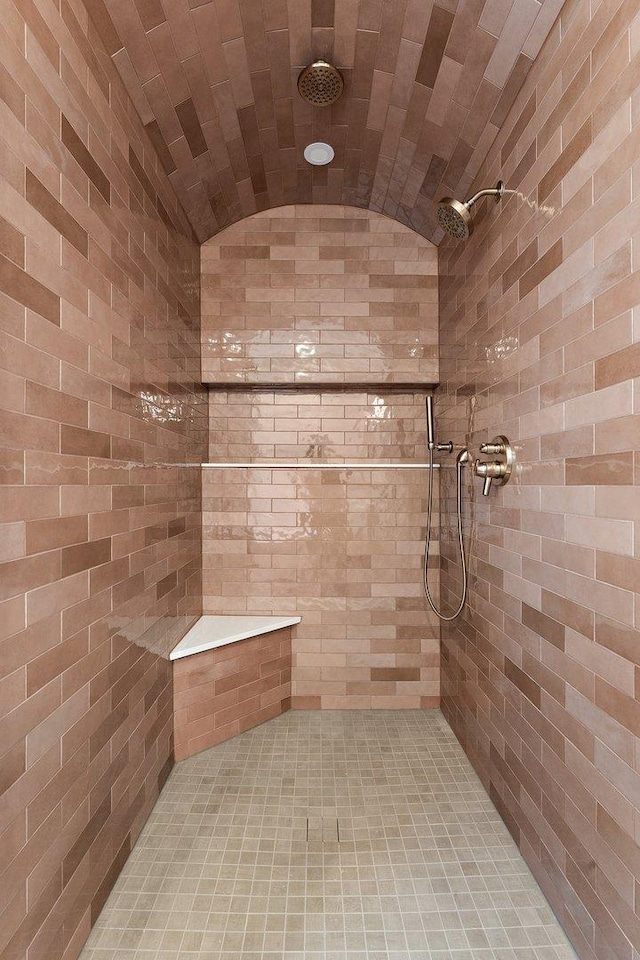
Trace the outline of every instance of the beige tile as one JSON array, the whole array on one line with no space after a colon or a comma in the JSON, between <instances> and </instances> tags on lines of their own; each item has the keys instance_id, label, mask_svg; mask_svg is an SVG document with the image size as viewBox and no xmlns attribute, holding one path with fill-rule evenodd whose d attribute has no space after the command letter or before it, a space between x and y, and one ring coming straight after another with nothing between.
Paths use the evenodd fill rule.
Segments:
<instances>
[{"instance_id":1,"label":"beige tile","mask_svg":"<svg viewBox=\"0 0 640 960\"><path fill-rule=\"evenodd\" d=\"M572 960L575 956L466 757L437 711L314 712L312 700L299 699L300 708L177 764L85 948L81 960L99 960L107 951L118 960L132 948L170 951L187 945L195 957L260 954L279 956L296 949L308 956L334 955L362 960L375 953L401 950L407 958L422 957L425 938L436 951L452 953L514 950L525 938L533 960L551 955L557 960ZM464 874L458 857L442 856L434 845L433 824L445 818L465 861ZM206 822L209 839L206 850L194 848L184 840ZM437 857L439 882L416 896ZM392 871L397 880L379 879L370 864L374 855L379 870ZM451 909L451 886L464 898L464 909ZM507 750L508 761L519 771L517 756ZM398 860L398 846L412 852ZM180 818L182 835L176 836L176 818ZM434 784L425 796L425 784Z\"/></svg>"}]
</instances>

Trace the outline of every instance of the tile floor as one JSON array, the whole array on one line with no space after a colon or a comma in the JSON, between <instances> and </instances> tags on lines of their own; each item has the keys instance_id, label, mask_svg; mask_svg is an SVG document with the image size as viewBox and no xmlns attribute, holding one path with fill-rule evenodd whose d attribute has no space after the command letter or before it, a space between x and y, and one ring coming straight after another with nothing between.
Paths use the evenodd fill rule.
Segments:
<instances>
[{"instance_id":1,"label":"tile floor","mask_svg":"<svg viewBox=\"0 0 640 960\"><path fill-rule=\"evenodd\" d=\"M176 765L81 955L82 960L404 960L572 960L576 956L464 754L439 711L299 712L289 713Z\"/></svg>"}]
</instances>

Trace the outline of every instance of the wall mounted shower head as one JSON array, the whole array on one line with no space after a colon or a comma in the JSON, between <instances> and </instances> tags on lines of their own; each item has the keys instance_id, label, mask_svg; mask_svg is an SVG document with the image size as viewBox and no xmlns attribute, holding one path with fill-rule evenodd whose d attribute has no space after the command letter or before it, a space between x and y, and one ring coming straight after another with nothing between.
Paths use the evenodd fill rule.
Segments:
<instances>
[{"instance_id":1,"label":"wall mounted shower head","mask_svg":"<svg viewBox=\"0 0 640 960\"><path fill-rule=\"evenodd\" d=\"M453 198L446 197L440 201L437 210L437 217L440 225L448 235L455 239L467 239L474 230L468 203L461 202Z\"/></svg>"},{"instance_id":2,"label":"wall mounted shower head","mask_svg":"<svg viewBox=\"0 0 640 960\"><path fill-rule=\"evenodd\" d=\"M470 208L483 196L494 196L498 203L505 193L505 187L503 182L499 181L496 188L481 190L468 200L463 202L447 196L438 202L437 217L440 225L447 234L455 239L466 239L473 233L473 222Z\"/></svg>"}]
</instances>

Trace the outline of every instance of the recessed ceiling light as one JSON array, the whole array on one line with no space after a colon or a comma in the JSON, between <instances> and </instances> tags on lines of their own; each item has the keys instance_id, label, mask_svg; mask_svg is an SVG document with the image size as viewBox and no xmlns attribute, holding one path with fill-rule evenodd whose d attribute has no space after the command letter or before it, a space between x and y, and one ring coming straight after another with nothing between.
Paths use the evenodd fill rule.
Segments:
<instances>
[{"instance_id":1,"label":"recessed ceiling light","mask_svg":"<svg viewBox=\"0 0 640 960\"><path fill-rule=\"evenodd\" d=\"M322 142L315 142L308 145L304 150L304 157L311 165L325 165L329 163L333 160L335 154L334 150L329 144Z\"/></svg>"}]
</instances>

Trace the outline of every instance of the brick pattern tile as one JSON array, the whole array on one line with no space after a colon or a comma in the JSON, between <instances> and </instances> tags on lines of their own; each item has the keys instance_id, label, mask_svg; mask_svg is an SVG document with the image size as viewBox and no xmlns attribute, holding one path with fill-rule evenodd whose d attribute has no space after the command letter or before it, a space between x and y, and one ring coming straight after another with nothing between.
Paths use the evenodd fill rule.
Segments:
<instances>
[{"instance_id":1,"label":"brick pattern tile","mask_svg":"<svg viewBox=\"0 0 640 960\"><path fill-rule=\"evenodd\" d=\"M217 384L418 383L433 384L438 382L437 339L437 247L405 226L382 215L351 207L315 204L284 207L254 215L230 227L202 246L202 347L203 381Z\"/></svg>"},{"instance_id":2,"label":"brick pattern tile","mask_svg":"<svg viewBox=\"0 0 640 960\"><path fill-rule=\"evenodd\" d=\"M432 201L437 194L464 194L479 168L564 0L526 0L464 3L457 0L396 0L386 3L369 0L302 0L262 3L251 0L213 0L161 3L157 0L86 0L118 69L201 241L234 222L263 209L291 203L345 203L384 212L433 239L439 238ZM295 83L302 68L318 57L331 59L343 72L346 92L332 108L313 107L300 97ZM336 157L329 167L312 167L303 160L303 147L318 140L331 142Z\"/></svg>"},{"instance_id":3,"label":"brick pattern tile","mask_svg":"<svg viewBox=\"0 0 640 960\"><path fill-rule=\"evenodd\" d=\"M302 615L293 640L293 707L354 708L417 708L437 705L439 694L439 629L424 600L421 569L428 475L426 469L367 468L373 462L423 463L425 454L424 394L292 393L211 392L210 455L211 462L268 462L252 468L204 468L203 483L204 613L218 614ZM362 462L362 469L321 469L321 462ZM307 463L307 468L273 469L273 460ZM430 571L437 594L437 570Z\"/></svg>"},{"instance_id":4,"label":"brick pattern tile","mask_svg":"<svg viewBox=\"0 0 640 960\"><path fill-rule=\"evenodd\" d=\"M446 393L442 416L444 432L474 444L502 432L517 442L520 468L516 481L484 501L475 488L471 602L467 613L443 638L443 699L445 711L583 958L630 960L640 955L640 859L637 830L640 787L637 746L639 732L640 508L638 372L640 278L635 240L640 207L635 186L640 128L638 117L640 65L637 3L590 4L568 0L479 174L478 186L502 177L516 193L500 206L479 210L476 233L467 244L441 244L441 364ZM455 586L453 542L443 546L443 595Z\"/></svg>"},{"instance_id":5,"label":"brick pattern tile","mask_svg":"<svg viewBox=\"0 0 640 960\"><path fill-rule=\"evenodd\" d=\"M176 760L182 760L273 718L291 708L291 627L176 660L173 664L174 751Z\"/></svg>"},{"instance_id":6,"label":"brick pattern tile","mask_svg":"<svg viewBox=\"0 0 640 960\"><path fill-rule=\"evenodd\" d=\"M189 226L93 24L80 0L52 2L3 3L0 30L0 79L2 207L0 222L0 415L2 495L0 499L0 813L2 837L0 952L4 960L71 959L76 956L157 796L171 765L171 670L165 655L200 612L200 471L185 464L201 461L206 427L206 399L196 385L199 352L198 251Z\"/></svg>"}]
</instances>

